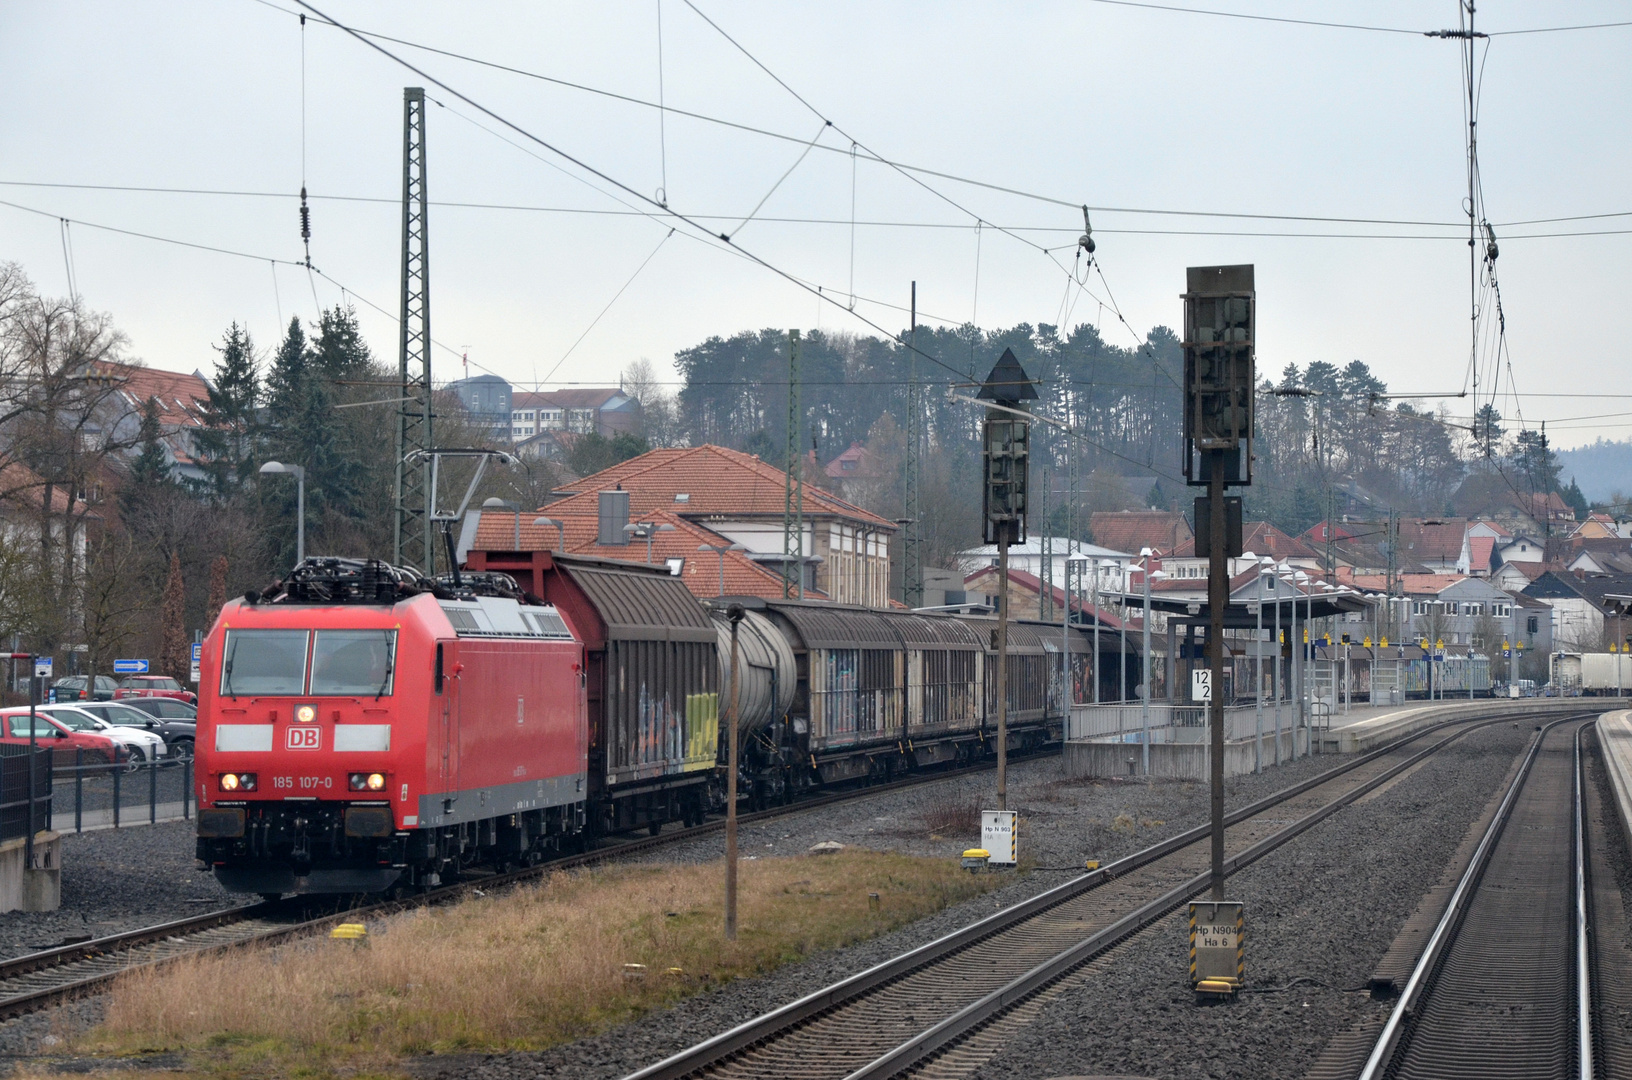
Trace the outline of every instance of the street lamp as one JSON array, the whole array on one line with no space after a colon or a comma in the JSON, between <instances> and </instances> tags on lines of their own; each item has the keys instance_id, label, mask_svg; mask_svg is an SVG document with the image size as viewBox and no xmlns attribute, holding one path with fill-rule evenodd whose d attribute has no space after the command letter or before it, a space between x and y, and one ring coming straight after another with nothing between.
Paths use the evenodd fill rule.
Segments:
<instances>
[{"instance_id":1,"label":"street lamp","mask_svg":"<svg viewBox=\"0 0 1632 1080\"><path fill-rule=\"evenodd\" d=\"M701 544L698 548L698 552L711 551L717 553L719 560L719 594L722 598L725 594L725 573L724 569L725 561L724 557L727 552L747 550L744 545L735 542L722 545Z\"/></svg>"},{"instance_id":2,"label":"street lamp","mask_svg":"<svg viewBox=\"0 0 1632 1080\"><path fill-rule=\"evenodd\" d=\"M1066 556L1066 585L1065 604L1066 612L1065 623L1069 626L1070 608L1070 587L1072 563L1076 564L1079 592L1081 588L1081 571L1085 563L1092 565L1095 576L1093 604L1090 614L1093 620L1093 651L1091 669L1091 676L1093 683L1092 702L1098 704L1098 685L1100 670L1100 661L1098 653L1098 641L1099 623L1097 607L1097 560L1078 551ZM1069 677L1069 660L1067 660L1067 690L1068 702L1074 702L1074 697L1071 693Z\"/></svg>"},{"instance_id":3,"label":"street lamp","mask_svg":"<svg viewBox=\"0 0 1632 1080\"><path fill-rule=\"evenodd\" d=\"M485 499L482 505L482 510L510 510L514 515L514 545L513 550L520 551L521 506L517 503L494 497Z\"/></svg>"},{"instance_id":4,"label":"street lamp","mask_svg":"<svg viewBox=\"0 0 1632 1080\"><path fill-rule=\"evenodd\" d=\"M1256 620L1254 644L1256 653L1254 698L1255 702L1255 772L1261 772L1262 760L1263 710L1263 644L1262 634L1263 626L1262 609L1264 598L1264 584L1266 573L1272 577L1272 569L1266 571L1266 566L1272 568L1275 562L1272 558L1266 556L1256 560L1258 566L1257 587L1257 601L1254 605ZM1254 553L1248 552L1243 554L1243 558L1254 558ZM1275 642L1278 651L1278 631ZM1279 608L1277 595L1277 618ZM1277 730L1277 752L1278 748L1278 734Z\"/></svg>"},{"instance_id":5,"label":"street lamp","mask_svg":"<svg viewBox=\"0 0 1632 1080\"><path fill-rule=\"evenodd\" d=\"M297 565L304 561L304 480L305 470L301 465L287 464L269 460L260 467L259 473L263 475L284 474L291 474L295 476L297 485Z\"/></svg>"},{"instance_id":6,"label":"street lamp","mask_svg":"<svg viewBox=\"0 0 1632 1080\"><path fill-rule=\"evenodd\" d=\"M1291 758L1296 761L1296 729L1300 715L1307 722L1308 699L1311 692L1308 685L1309 675L1309 663L1313 652L1306 652L1299 632L1297 614L1297 599L1300 592L1306 597L1306 611L1301 632L1305 635L1309 634L1309 625L1312 621L1313 590L1308 586L1312 579L1306 572L1292 570L1291 565L1283 561L1279 570L1293 583L1294 592L1289 630L1289 635L1298 649L1297 660L1294 670L1294 682L1288 700L1295 699L1292 727L1293 732ZM1277 718L1279 715L1279 692L1277 698Z\"/></svg>"},{"instance_id":7,"label":"street lamp","mask_svg":"<svg viewBox=\"0 0 1632 1080\"><path fill-rule=\"evenodd\" d=\"M674 530L674 525L666 523L643 522L623 526L623 530L626 534L645 538L647 546L646 561L649 565L651 561L653 538L657 532Z\"/></svg>"},{"instance_id":8,"label":"street lamp","mask_svg":"<svg viewBox=\"0 0 1632 1080\"><path fill-rule=\"evenodd\" d=\"M1149 562L1154 553L1153 549L1146 547L1141 549L1143 588L1142 648L1143 653L1142 664L1143 690L1141 700L1143 771L1148 780L1150 773L1150 750L1149 707L1151 691L1151 584L1153 577L1167 578L1167 574L1161 570L1153 571L1149 570Z\"/></svg>"},{"instance_id":9,"label":"street lamp","mask_svg":"<svg viewBox=\"0 0 1632 1080\"><path fill-rule=\"evenodd\" d=\"M564 521L550 518L545 516L535 517L533 522L534 526L547 527L554 526L558 531L558 545L557 550L564 551Z\"/></svg>"}]
</instances>

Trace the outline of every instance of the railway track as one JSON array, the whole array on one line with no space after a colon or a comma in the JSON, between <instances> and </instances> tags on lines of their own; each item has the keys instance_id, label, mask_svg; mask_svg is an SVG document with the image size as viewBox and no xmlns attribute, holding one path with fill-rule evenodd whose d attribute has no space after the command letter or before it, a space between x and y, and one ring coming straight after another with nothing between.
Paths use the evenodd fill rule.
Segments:
<instances>
[{"instance_id":1,"label":"railway track","mask_svg":"<svg viewBox=\"0 0 1632 1080\"><path fill-rule=\"evenodd\" d=\"M253 944L264 945L326 930L343 921L379 917L414 907L458 901L477 889L485 891L524 883L553 871L596 864L693 840L724 830L724 819L712 819L703 824L636 839L614 841L592 851L563 856L522 870L474 877L409 898L327 910L313 918L311 907L298 901L264 902L209 912L145 928L66 945L0 961L0 1020L32 1012L100 989L122 973L186 956ZM895 791L995 768L992 763L984 762L963 768L908 777L887 783L831 793L738 816L742 825L815 810L841 802ZM1016 761L1041 755L1011 758Z\"/></svg>"},{"instance_id":2,"label":"railway track","mask_svg":"<svg viewBox=\"0 0 1632 1080\"><path fill-rule=\"evenodd\" d=\"M627 1080L681 1080L688 1077L880 1080L920 1067L933 1072L937 1055L950 1056L1010 1012L1206 889L1211 881L1205 825L1067 883L945 937L751 1021L631 1075ZM1514 718L1454 720L1403 739L1227 815L1227 874L1241 869L1476 729ZM1457 729L1423 747L1420 740L1452 727Z\"/></svg>"},{"instance_id":3,"label":"railway track","mask_svg":"<svg viewBox=\"0 0 1632 1080\"><path fill-rule=\"evenodd\" d=\"M1593 1078L1595 1067L1592 931L1588 894L1581 736L1590 724L1561 720L1547 726L1535 741L1460 881L1360 1074L1362 1080L1478 1077Z\"/></svg>"}]
</instances>

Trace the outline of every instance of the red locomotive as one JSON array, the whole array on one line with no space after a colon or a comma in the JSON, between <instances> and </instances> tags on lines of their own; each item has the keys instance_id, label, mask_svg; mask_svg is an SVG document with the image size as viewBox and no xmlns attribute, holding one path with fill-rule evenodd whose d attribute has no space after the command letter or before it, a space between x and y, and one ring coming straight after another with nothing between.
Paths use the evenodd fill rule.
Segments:
<instances>
[{"instance_id":1,"label":"red locomotive","mask_svg":"<svg viewBox=\"0 0 1632 1080\"><path fill-rule=\"evenodd\" d=\"M271 895L289 892L375 892L436 884L443 872L473 859L525 861L541 853L545 838L581 831L586 782L585 661L583 646L557 609L522 594L501 574L434 583L372 560L308 559L267 595L250 594L225 606L202 649L197 749L198 855L230 890Z\"/></svg>"}]
</instances>

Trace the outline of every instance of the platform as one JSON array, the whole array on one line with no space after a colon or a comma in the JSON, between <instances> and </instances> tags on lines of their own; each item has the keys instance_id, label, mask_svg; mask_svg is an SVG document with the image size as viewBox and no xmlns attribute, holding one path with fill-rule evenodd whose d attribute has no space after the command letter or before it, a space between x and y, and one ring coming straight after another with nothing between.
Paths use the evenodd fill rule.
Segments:
<instances>
[{"instance_id":1,"label":"platform","mask_svg":"<svg viewBox=\"0 0 1632 1080\"><path fill-rule=\"evenodd\" d=\"M1547 698L1489 699L1421 702L1405 706L1356 708L1347 714L1339 713L1313 731L1313 752L1329 755L1363 753L1447 720L1511 715L1516 718L1566 715L1601 709L1623 709L1629 704L1625 698ZM1116 734L1066 740L1063 758L1068 775L1085 777L1141 775L1144 744L1138 732L1121 731ZM1208 777L1209 748L1197 728L1192 739L1169 739L1153 724L1149 750L1151 775L1163 778L1202 781ZM1250 710L1228 710L1229 731L1225 751L1225 775L1239 776L1254 771L1256 739L1246 731ZM1310 752L1306 732L1302 728L1282 730L1281 760ZM1274 736L1266 731L1262 751L1264 767L1272 767L1275 760ZM1629 741L1627 779L1632 790L1632 745ZM1632 741L1632 713L1628 711L1628 739Z\"/></svg>"},{"instance_id":2,"label":"platform","mask_svg":"<svg viewBox=\"0 0 1632 1080\"><path fill-rule=\"evenodd\" d=\"M1625 709L1604 714L1598 719L1597 730L1605 767L1615 796L1620 824L1627 837L1628 843L1632 847L1632 712Z\"/></svg>"}]
</instances>

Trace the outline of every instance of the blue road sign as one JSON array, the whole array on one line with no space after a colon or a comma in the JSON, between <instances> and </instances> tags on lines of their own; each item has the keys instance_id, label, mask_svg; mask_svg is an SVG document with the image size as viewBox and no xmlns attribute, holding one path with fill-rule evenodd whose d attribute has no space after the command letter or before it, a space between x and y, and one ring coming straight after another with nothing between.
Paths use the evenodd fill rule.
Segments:
<instances>
[{"instance_id":1,"label":"blue road sign","mask_svg":"<svg viewBox=\"0 0 1632 1080\"><path fill-rule=\"evenodd\" d=\"M194 642L191 646L191 663L197 666L201 661L201 654L202 642Z\"/></svg>"},{"instance_id":2,"label":"blue road sign","mask_svg":"<svg viewBox=\"0 0 1632 1080\"><path fill-rule=\"evenodd\" d=\"M116 659L113 664L113 670L114 674L128 675L147 674L149 670L149 661L145 659Z\"/></svg>"}]
</instances>

